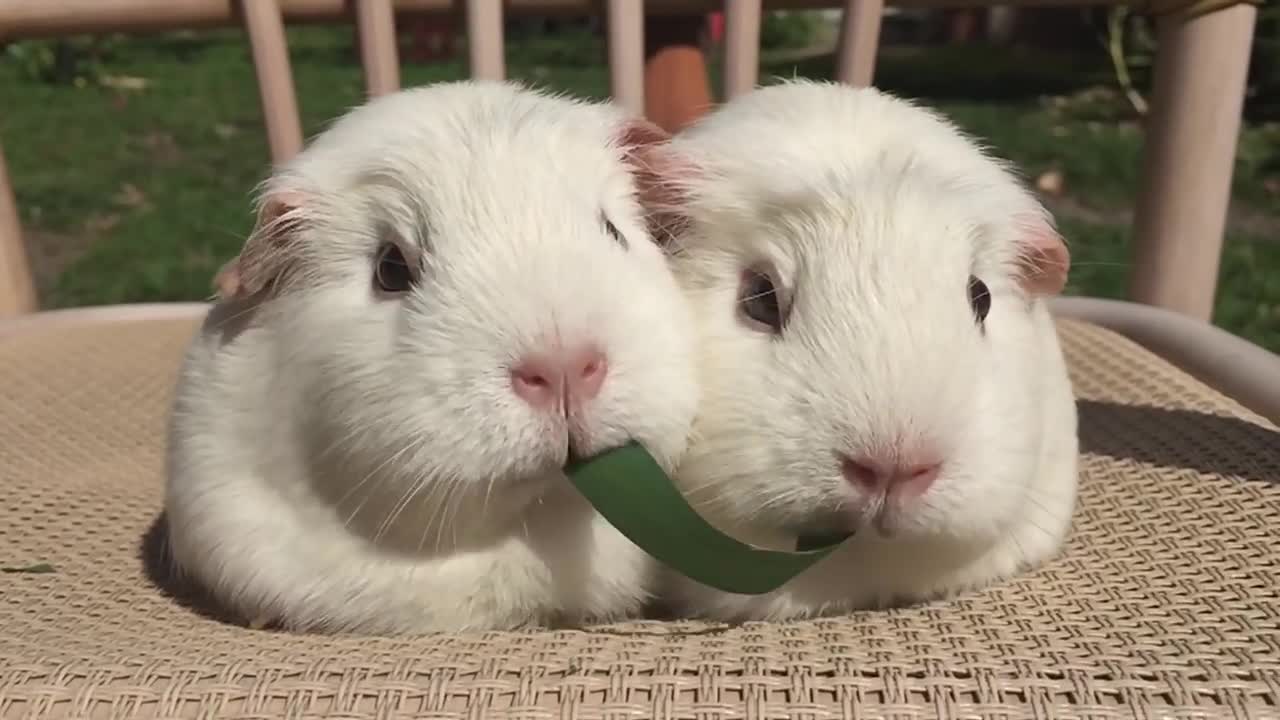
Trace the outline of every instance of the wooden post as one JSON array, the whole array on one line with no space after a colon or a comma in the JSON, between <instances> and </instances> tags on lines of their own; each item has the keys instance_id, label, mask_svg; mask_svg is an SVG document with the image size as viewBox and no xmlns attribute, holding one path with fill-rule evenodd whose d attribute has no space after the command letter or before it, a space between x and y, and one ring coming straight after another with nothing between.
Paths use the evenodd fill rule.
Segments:
<instances>
[{"instance_id":1,"label":"wooden post","mask_svg":"<svg viewBox=\"0 0 1280 720\"><path fill-rule=\"evenodd\" d=\"M489 80L505 80L505 55L502 0L466 0L466 17L467 37L471 76L476 79Z\"/></svg>"},{"instance_id":2,"label":"wooden post","mask_svg":"<svg viewBox=\"0 0 1280 720\"><path fill-rule=\"evenodd\" d=\"M1018 7L1014 5L994 5L988 8L985 32L988 40L997 45L1007 45L1012 41L1017 23Z\"/></svg>"},{"instance_id":3,"label":"wooden post","mask_svg":"<svg viewBox=\"0 0 1280 720\"><path fill-rule=\"evenodd\" d=\"M837 81L865 88L873 83L874 72L884 5L884 0L846 0L838 38L836 76Z\"/></svg>"},{"instance_id":4,"label":"wooden post","mask_svg":"<svg viewBox=\"0 0 1280 720\"><path fill-rule=\"evenodd\" d=\"M644 57L644 9L642 3L631 0L609 0L606 15L611 95L620 105L636 115L643 114L645 106Z\"/></svg>"},{"instance_id":5,"label":"wooden post","mask_svg":"<svg viewBox=\"0 0 1280 720\"><path fill-rule=\"evenodd\" d=\"M241 0L240 4L249 36L258 83L263 115L273 162L278 164L289 160L302 149L303 139L281 11L276 0Z\"/></svg>"},{"instance_id":6,"label":"wooden post","mask_svg":"<svg viewBox=\"0 0 1280 720\"><path fill-rule=\"evenodd\" d=\"M1162 307L1207 321L1211 318L1223 245L1256 11L1252 5L1238 5L1191 19L1169 16L1158 21L1159 44L1154 70L1154 84L1135 221L1135 240L1130 292L1133 300Z\"/></svg>"},{"instance_id":7,"label":"wooden post","mask_svg":"<svg viewBox=\"0 0 1280 720\"><path fill-rule=\"evenodd\" d=\"M726 23L724 43L725 47L725 64L723 74L724 98L728 100L753 89L758 82L759 66L759 49L762 18L762 0L735 0L726 5L725 15Z\"/></svg>"},{"instance_id":8,"label":"wooden post","mask_svg":"<svg viewBox=\"0 0 1280 720\"><path fill-rule=\"evenodd\" d=\"M0 319L33 312L37 309L37 300L30 266L24 244L19 217L2 150L0 148Z\"/></svg>"},{"instance_id":9,"label":"wooden post","mask_svg":"<svg viewBox=\"0 0 1280 720\"><path fill-rule=\"evenodd\" d=\"M357 0L356 9L362 66L364 70L367 96L373 97L394 92L400 88L398 45L394 15L391 0Z\"/></svg>"}]
</instances>

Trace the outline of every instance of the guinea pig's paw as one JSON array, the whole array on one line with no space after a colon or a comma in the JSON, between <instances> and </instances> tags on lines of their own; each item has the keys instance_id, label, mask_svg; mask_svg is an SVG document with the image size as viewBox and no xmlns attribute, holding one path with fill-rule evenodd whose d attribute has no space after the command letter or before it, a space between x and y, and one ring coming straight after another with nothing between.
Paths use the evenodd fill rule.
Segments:
<instances>
[{"instance_id":1,"label":"guinea pig's paw","mask_svg":"<svg viewBox=\"0 0 1280 720\"><path fill-rule=\"evenodd\" d=\"M920 595L923 602L954 600L971 594L985 592L1015 580L1024 573L1032 571L1037 567L1037 563L1027 558L1023 557L1020 550L1009 550L1005 552L997 552L964 572L957 574L953 577L942 579Z\"/></svg>"}]
</instances>

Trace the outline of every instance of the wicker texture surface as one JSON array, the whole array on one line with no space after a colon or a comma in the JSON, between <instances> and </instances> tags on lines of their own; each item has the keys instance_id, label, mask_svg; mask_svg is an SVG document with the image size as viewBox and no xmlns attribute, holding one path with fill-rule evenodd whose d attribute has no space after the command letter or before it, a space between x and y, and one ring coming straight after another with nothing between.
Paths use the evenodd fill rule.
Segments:
<instances>
[{"instance_id":1,"label":"wicker texture surface","mask_svg":"<svg viewBox=\"0 0 1280 720\"><path fill-rule=\"evenodd\" d=\"M730 626L645 622L574 631L471 634L407 639L307 636L252 630L219 620L159 570L162 430L173 374L194 323L181 319L51 332L0 344L0 566L53 563L56 573L0 574L0 718L132 717L277 718L791 718L1280 718L1280 435L1274 427L1122 338L1094 327L1064 322L1061 326L1080 402L1083 450L1081 504L1066 554L1037 572L958 600L816 621Z\"/></svg>"}]
</instances>

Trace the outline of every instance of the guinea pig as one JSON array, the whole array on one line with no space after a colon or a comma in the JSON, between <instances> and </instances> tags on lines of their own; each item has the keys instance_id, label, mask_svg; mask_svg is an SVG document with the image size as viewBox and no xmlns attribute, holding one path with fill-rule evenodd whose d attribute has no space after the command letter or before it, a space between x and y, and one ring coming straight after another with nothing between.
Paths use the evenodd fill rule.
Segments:
<instances>
[{"instance_id":1,"label":"guinea pig","mask_svg":"<svg viewBox=\"0 0 1280 720\"><path fill-rule=\"evenodd\" d=\"M671 144L684 167L670 174L668 209L682 224L673 269L696 314L701 404L676 480L694 507L727 534L768 547L791 550L804 535L852 535L843 545L774 592L756 596L723 593L673 573L663 594L677 613L728 620L797 618L933 600L1009 577L1055 556L1069 530L1077 493L1077 409L1046 299L1064 289L1070 255L1048 212L1013 173L938 114L875 90L798 79L754 90L729 102L677 135Z\"/></svg>"},{"instance_id":2,"label":"guinea pig","mask_svg":"<svg viewBox=\"0 0 1280 720\"><path fill-rule=\"evenodd\" d=\"M683 453L698 399L691 313L683 300L644 204L664 165L668 134L609 103L591 103L502 82L457 82L405 90L369 101L341 117L266 180L259 192L257 222L240 251L217 275L218 298L184 358L171 410L165 503L171 555L177 570L250 625L301 631L399 634L609 621L637 613L653 594L656 569L649 558L598 515L565 478L566 460L636 440L669 469Z\"/></svg>"}]
</instances>

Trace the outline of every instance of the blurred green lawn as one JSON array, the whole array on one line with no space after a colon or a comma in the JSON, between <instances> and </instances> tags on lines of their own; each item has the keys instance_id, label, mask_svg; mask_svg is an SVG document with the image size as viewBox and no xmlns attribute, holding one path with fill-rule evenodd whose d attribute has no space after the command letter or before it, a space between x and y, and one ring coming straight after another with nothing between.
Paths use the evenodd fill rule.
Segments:
<instances>
[{"instance_id":1,"label":"blurred green lawn","mask_svg":"<svg viewBox=\"0 0 1280 720\"><path fill-rule=\"evenodd\" d=\"M107 75L145 80L141 89L46 84L26 77L12 59L0 63L0 133L36 265L43 304L50 306L206 298L215 269L235 252L251 223L249 194L269 169L248 45L236 30L124 40L104 66ZM1100 52L1082 68L1079 58L1055 58L1015 51L967 47L914 52L885 50L878 69L877 85L942 109L1034 178L1050 170L1063 174L1065 193L1048 199L1073 247L1074 268L1069 292L1123 298L1127 284L1129 221L1136 186L1141 133L1113 95L1095 90L1111 83ZM1280 352L1280 178L1272 178L1280 148L1280 126L1251 126L1242 135L1231 220L1214 322ZM327 121L362 99L362 76L352 48L350 29L290 28L292 55L305 131L314 135ZM607 95L607 75L599 41L576 34L511 42L507 62L510 76L596 98ZM456 63L403 66L403 82L407 85L464 77L466 68ZM829 57L765 65L764 76L830 76Z\"/></svg>"}]
</instances>

